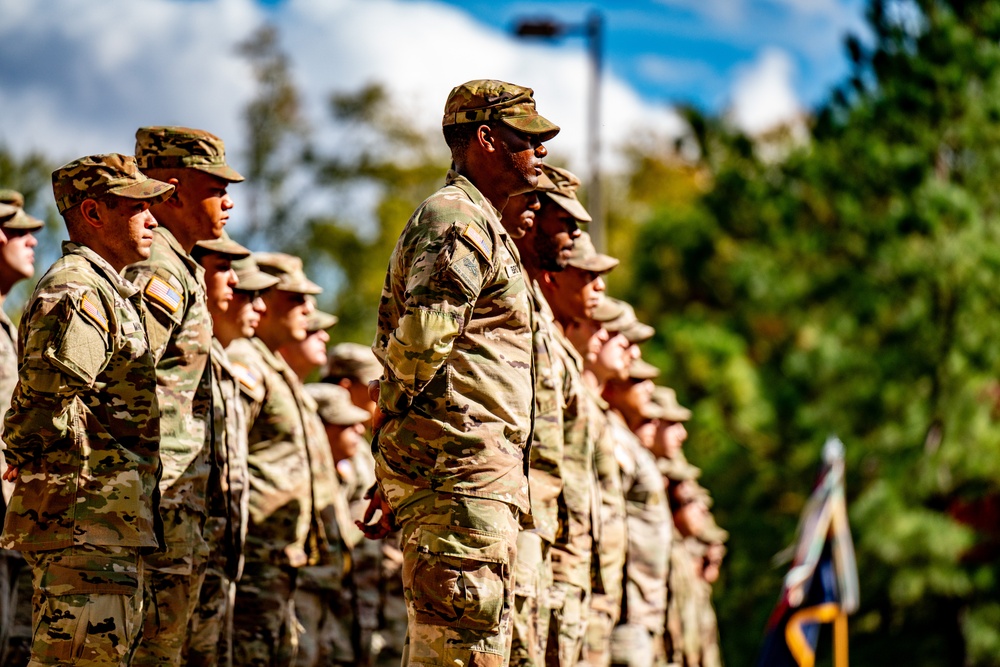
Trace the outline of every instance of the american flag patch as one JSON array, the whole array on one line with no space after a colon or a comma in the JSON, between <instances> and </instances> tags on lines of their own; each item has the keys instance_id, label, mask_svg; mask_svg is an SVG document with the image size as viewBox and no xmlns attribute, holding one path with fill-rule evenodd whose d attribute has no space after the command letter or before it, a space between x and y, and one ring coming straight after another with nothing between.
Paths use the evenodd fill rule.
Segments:
<instances>
[{"instance_id":1,"label":"american flag patch","mask_svg":"<svg viewBox=\"0 0 1000 667\"><path fill-rule=\"evenodd\" d=\"M249 367L237 362L231 362L235 377L246 387L251 390L256 389L259 383L259 379L254 374Z\"/></svg>"},{"instance_id":2,"label":"american flag patch","mask_svg":"<svg viewBox=\"0 0 1000 667\"><path fill-rule=\"evenodd\" d=\"M144 293L166 306L173 313L177 311L182 302L182 297L170 284L155 275L149 282Z\"/></svg>"},{"instance_id":3,"label":"american flag patch","mask_svg":"<svg viewBox=\"0 0 1000 667\"><path fill-rule=\"evenodd\" d=\"M102 328L105 332L109 332L109 326L107 318L102 309L95 305L89 298L89 296L84 296L81 303L81 310Z\"/></svg>"},{"instance_id":4,"label":"american flag patch","mask_svg":"<svg viewBox=\"0 0 1000 667\"><path fill-rule=\"evenodd\" d=\"M462 235L470 241L486 258L488 262L492 262L492 251L489 243L485 237L470 223L464 231Z\"/></svg>"}]
</instances>

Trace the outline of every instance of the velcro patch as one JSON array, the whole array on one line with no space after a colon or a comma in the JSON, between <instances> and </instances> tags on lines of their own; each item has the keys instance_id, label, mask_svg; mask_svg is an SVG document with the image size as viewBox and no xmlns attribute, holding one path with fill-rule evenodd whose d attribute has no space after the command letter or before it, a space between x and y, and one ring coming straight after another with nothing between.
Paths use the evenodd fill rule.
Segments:
<instances>
[{"instance_id":1,"label":"velcro patch","mask_svg":"<svg viewBox=\"0 0 1000 667\"><path fill-rule=\"evenodd\" d=\"M475 248L481 252L488 262L492 263L493 255L491 245L487 239L483 235L471 222L465 229L462 234Z\"/></svg>"},{"instance_id":2,"label":"velcro patch","mask_svg":"<svg viewBox=\"0 0 1000 667\"><path fill-rule=\"evenodd\" d=\"M81 305L81 311L97 324L104 332L109 332L109 323L103 308L104 307L96 305L89 295L85 295L82 300Z\"/></svg>"},{"instance_id":3,"label":"velcro patch","mask_svg":"<svg viewBox=\"0 0 1000 667\"><path fill-rule=\"evenodd\" d=\"M461 283L467 292L472 295L478 294L481 288L482 279L480 269L479 262L473 252L466 250L463 255L454 259L449 267L450 271Z\"/></svg>"},{"instance_id":4,"label":"velcro patch","mask_svg":"<svg viewBox=\"0 0 1000 667\"><path fill-rule=\"evenodd\" d=\"M145 294L156 300L168 309L172 313L176 313L183 301L181 294L170 284L157 276L153 276L149 281L145 290Z\"/></svg>"},{"instance_id":5,"label":"velcro patch","mask_svg":"<svg viewBox=\"0 0 1000 667\"><path fill-rule=\"evenodd\" d=\"M231 362L232 369L235 377L239 380L241 384L251 391L256 389L260 385L260 380L249 367L238 362Z\"/></svg>"}]
</instances>

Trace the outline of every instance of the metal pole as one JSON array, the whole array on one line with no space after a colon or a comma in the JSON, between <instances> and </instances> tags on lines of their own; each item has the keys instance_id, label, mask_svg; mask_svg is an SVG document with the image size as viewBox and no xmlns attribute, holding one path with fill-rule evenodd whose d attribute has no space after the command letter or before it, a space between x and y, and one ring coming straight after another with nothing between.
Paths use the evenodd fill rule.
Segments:
<instances>
[{"instance_id":1,"label":"metal pole","mask_svg":"<svg viewBox=\"0 0 1000 667\"><path fill-rule=\"evenodd\" d=\"M589 232L596 249L600 252L607 251L607 239L601 187L600 153L601 149L600 134L601 79L603 47L602 42L603 23L601 13L595 10L589 14L586 25L586 32L589 42L592 71L589 106L588 153L590 171L589 178L588 207L593 220L589 227Z\"/></svg>"}]
</instances>

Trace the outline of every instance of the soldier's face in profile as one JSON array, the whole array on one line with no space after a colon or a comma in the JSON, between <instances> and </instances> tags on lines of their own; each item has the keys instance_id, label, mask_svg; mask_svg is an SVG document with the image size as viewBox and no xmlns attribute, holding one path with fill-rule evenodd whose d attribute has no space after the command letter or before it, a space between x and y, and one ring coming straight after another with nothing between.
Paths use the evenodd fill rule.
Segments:
<instances>
[{"instance_id":1,"label":"soldier's face in profile","mask_svg":"<svg viewBox=\"0 0 1000 667\"><path fill-rule=\"evenodd\" d=\"M604 371L598 375L608 379L613 379L623 381L627 379L631 358L627 351L629 344L623 335L619 333L610 334L608 339L600 348L595 365Z\"/></svg>"},{"instance_id":2,"label":"soldier's face in profile","mask_svg":"<svg viewBox=\"0 0 1000 667\"><path fill-rule=\"evenodd\" d=\"M532 227L535 221L536 213L540 206L538 194L534 191L510 197L502 212L501 223L512 239L519 239L524 237Z\"/></svg>"},{"instance_id":3,"label":"soldier's face in profile","mask_svg":"<svg viewBox=\"0 0 1000 667\"><path fill-rule=\"evenodd\" d=\"M551 274L551 281L555 290L554 299L548 300L554 312L563 320L578 319L590 319L598 305L602 302L606 287L601 273L569 266L563 271Z\"/></svg>"},{"instance_id":4,"label":"soldier's face in profile","mask_svg":"<svg viewBox=\"0 0 1000 667\"><path fill-rule=\"evenodd\" d=\"M542 159L548 154L539 136L520 132L500 122L494 126L494 131L499 140L499 176L503 178L509 196L532 191L536 188L541 171Z\"/></svg>"},{"instance_id":5,"label":"soldier's face in profile","mask_svg":"<svg viewBox=\"0 0 1000 667\"><path fill-rule=\"evenodd\" d=\"M234 297L234 289L238 282L237 274L232 269L232 261L230 257L216 253L209 253L202 258L200 262L205 270L205 276L206 294L209 311L214 319L220 316L229 309Z\"/></svg>"},{"instance_id":6,"label":"soldier's face in profile","mask_svg":"<svg viewBox=\"0 0 1000 667\"><path fill-rule=\"evenodd\" d=\"M598 322L588 318L579 318L572 321L564 330L567 338L578 352L583 356L586 363L591 364L595 363L598 355L604 343L608 340L609 334Z\"/></svg>"},{"instance_id":7,"label":"soldier's face in profile","mask_svg":"<svg viewBox=\"0 0 1000 667\"><path fill-rule=\"evenodd\" d=\"M357 453L364 429L363 424L343 425L324 424L333 457L336 462L349 459Z\"/></svg>"},{"instance_id":8,"label":"soldier's face in profile","mask_svg":"<svg viewBox=\"0 0 1000 667\"><path fill-rule=\"evenodd\" d=\"M581 234L577 220L563 208L543 195L544 202L535 220L534 245L540 266L543 270L556 272L565 270L576 240Z\"/></svg>"},{"instance_id":9,"label":"soldier's face in profile","mask_svg":"<svg viewBox=\"0 0 1000 667\"><path fill-rule=\"evenodd\" d=\"M34 275L34 264L35 256L34 249L37 245L37 241L31 230L7 229L4 234L6 240L0 247L0 272L9 273L13 281L30 278Z\"/></svg>"},{"instance_id":10,"label":"soldier's face in profile","mask_svg":"<svg viewBox=\"0 0 1000 667\"><path fill-rule=\"evenodd\" d=\"M229 216L228 211L235 206L227 191L229 182L207 173L191 169L187 169L176 195L183 206L186 218L192 226L191 231L197 240L207 240L220 238Z\"/></svg>"},{"instance_id":11,"label":"soldier's face in profile","mask_svg":"<svg viewBox=\"0 0 1000 667\"><path fill-rule=\"evenodd\" d=\"M682 448L683 444L687 437L687 432L683 422L674 422L666 420L660 420L657 428L656 439L656 444L654 454L668 459L672 459L676 458Z\"/></svg>"},{"instance_id":12,"label":"soldier's face in profile","mask_svg":"<svg viewBox=\"0 0 1000 667\"><path fill-rule=\"evenodd\" d=\"M253 292L236 289L234 293L234 298L227 315L234 323L238 332L237 337L253 337L261 321L261 317L266 311L266 306L264 300L259 292Z\"/></svg>"},{"instance_id":13,"label":"soldier's face in profile","mask_svg":"<svg viewBox=\"0 0 1000 667\"><path fill-rule=\"evenodd\" d=\"M276 289L271 289L265 294L266 312L262 317L258 330L258 335L276 348L291 342L304 341L308 334L308 318L315 308L312 302L305 294Z\"/></svg>"},{"instance_id":14,"label":"soldier's face in profile","mask_svg":"<svg viewBox=\"0 0 1000 667\"><path fill-rule=\"evenodd\" d=\"M102 224L99 232L102 255L113 267L122 268L129 264L149 258L154 235L152 230L158 225L150 210L148 201L114 196L96 200L96 206L88 214L96 215Z\"/></svg>"}]
</instances>

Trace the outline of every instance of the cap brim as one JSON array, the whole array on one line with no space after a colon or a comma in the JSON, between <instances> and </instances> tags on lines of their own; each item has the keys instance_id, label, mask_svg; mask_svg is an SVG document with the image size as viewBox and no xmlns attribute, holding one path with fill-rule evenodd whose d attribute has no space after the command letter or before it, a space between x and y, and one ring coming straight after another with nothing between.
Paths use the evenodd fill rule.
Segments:
<instances>
[{"instance_id":1,"label":"cap brim","mask_svg":"<svg viewBox=\"0 0 1000 667\"><path fill-rule=\"evenodd\" d=\"M173 185L152 178L148 178L142 182L109 189L106 194L112 194L120 197L134 199L149 200L150 206L168 199L175 189Z\"/></svg>"},{"instance_id":2,"label":"cap brim","mask_svg":"<svg viewBox=\"0 0 1000 667\"><path fill-rule=\"evenodd\" d=\"M19 209L11 218L0 223L0 227L6 229L35 230L43 228L45 223L41 220L34 217L26 213L21 209Z\"/></svg>"},{"instance_id":3,"label":"cap brim","mask_svg":"<svg viewBox=\"0 0 1000 667\"><path fill-rule=\"evenodd\" d=\"M323 292L322 287L308 280L287 284L281 284L280 278L276 289L284 291L306 294L313 295L317 295Z\"/></svg>"},{"instance_id":4,"label":"cap brim","mask_svg":"<svg viewBox=\"0 0 1000 667\"><path fill-rule=\"evenodd\" d=\"M247 277L240 277L236 289L246 291L260 291L276 286L279 281L277 277L258 271L257 273Z\"/></svg>"},{"instance_id":5,"label":"cap brim","mask_svg":"<svg viewBox=\"0 0 1000 667\"><path fill-rule=\"evenodd\" d=\"M342 411L338 411L336 415L331 419L324 419L327 423L337 426L349 426L364 422L371 418L371 414L368 411L353 405Z\"/></svg>"},{"instance_id":6,"label":"cap brim","mask_svg":"<svg viewBox=\"0 0 1000 667\"><path fill-rule=\"evenodd\" d=\"M238 243L228 238L215 239L198 241L195 246L204 252L220 254L235 259L241 259L251 256L251 251Z\"/></svg>"},{"instance_id":7,"label":"cap brim","mask_svg":"<svg viewBox=\"0 0 1000 667\"><path fill-rule=\"evenodd\" d=\"M549 197L578 221L585 223L593 222L590 214L578 200L567 197L556 192L545 192Z\"/></svg>"},{"instance_id":8,"label":"cap brim","mask_svg":"<svg viewBox=\"0 0 1000 667\"><path fill-rule=\"evenodd\" d=\"M518 116L506 116L502 118L502 121L509 126L521 132L534 135L540 135L541 142L547 142L556 136L561 128L539 114L534 115Z\"/></svg>"},{"instance_id":9,"label":"cap brim","mask_svg":"<svg viewBox=\"0 0 1000 667\"><path fill-rule=\"evenodd\" d=\"M310 317L308 331L311 332L328 329L334 326L339 322L339 318L337 316L321 311L315 311Z\"/></svg>"},{"instance_id":10,"label":"cap brim","mask_svg":"<svg viewBox=\"0 0 1000 667\"><path fill-rule=\"evenodd\" d=\"M624 328L621 332L630 343L635 344L641 344L651 339L655 334L655 329L649 325L639 322L635 322L629 326Z\"/></svg>"},{"instance_id":11,"label":"cap brim","mask_svg":"<svg viewBox=\"0 0 1000 667\"><path fill-rule=\"evenodd\" d=\"M192 165L190 168L198 170L220 178L229 182L241 182L245 180L244 176L228 165L218 166L214 166Z\"/></svg>"},{"instance_id":12,"label":"cap brim","mask_svg":"<svg viewBox=\"0 0 1000 667\"><path fill-rule=\"evenodd\" d=\"M556 185L546 173L543 170L538 179L535 189L536 192L551 192L556 189Z\"/></svg>"},{"instance_id":13,"label":"cap brim","mask_svg":"<svg viewBox=\"0 0 1000 667\"><path fill-rule=\"evenodd\" d=\"M607 255L600 254L583 260L569 260L568 265L582 270L600 273L605 273L610 271L619 265L619 260Z\"/></svg>"}]
</instances>

